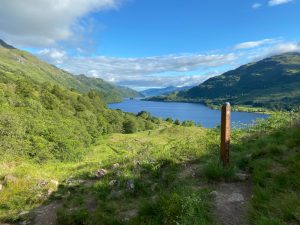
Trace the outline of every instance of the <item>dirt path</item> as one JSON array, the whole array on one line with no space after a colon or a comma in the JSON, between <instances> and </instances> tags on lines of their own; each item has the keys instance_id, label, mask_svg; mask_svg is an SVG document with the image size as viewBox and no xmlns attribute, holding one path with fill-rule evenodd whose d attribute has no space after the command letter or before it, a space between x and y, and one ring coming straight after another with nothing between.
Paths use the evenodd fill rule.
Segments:
<instances>
[{"instance_id":1,"label":"dirt path","mask_svg":"<svg viewBox=\"0 0 300 225\"><path fill-rule=\"evenodd\" d=\"M199 181L197 186L193 187L197 189L210 188L212 187L215 190L211 193L214 195L214 215L216 215L217 224L222 225L248 225L248 210L247 212L248 203L251 198L251 181L247 178L249 178L249 174L245 174L241 173L241 180L238 182L233 182L229 183L223 182L217 182L213 185L209 184L205 182L201 181L201 177L197 177L197 175L201 174L201 164L187 163L179 174L179 178L193 178Z\"/></svg>"},{"instance_id":2,"label":"dirt path","mask_svg":"<svg viewBox=\"0 0 300 225\"><path fill-rule=\"evenodd\" d=\"M58 225L57 220L57 215L56 213L58 208L61 207L62 203L58 201L55 201L51 203L50 204L41 206L37 208L33 211L34 217L33 221L29 224L34 225Z\"/></svg>"},{"instance_id":3,"label":"dirt path","mask_svg":"<svg viewBox=\"0 0 300 225\"><path fill-rule=\"evenodd\" d=\"M251 181L242 181L244 182L226 183L219 183L216 187L216 191L211 192L215 197L215 208L214 212L217 217L218 224L227 225L248 225L247 208L248 203L251 197Z\"/></svg>"},{"instance_id":4,"label":"dirt path","mask_svg":"<svg viewBox=\"0 0 300 225\"><path fill-rule=\"evenodd\" d=\"M187 163L182 169L178 176L181 179L194 179L200 181L192 186L197 189L210 188L214 189L211 193L214 197L214 215L216 216L217 224L222 225L248 225L247 209L248 203L251 197L251 182L249 179L236 182L227 183L225 182L217 182L212 185L204 181L200 174L201 174L202 166L194 163ZM47 205L40 206L33 211L33 220L28 224L35 225L58 225L56 212L62 205L63 201L55 201ZM88 211L94 211L97 207L97 203L90 195L86 203ZM127 218L135 217L137 213L137 209L131 210L121 213L122 217ZM84 181L82 185L89 187L95 182L93 181Z\"/></svg>"}]
</instances>

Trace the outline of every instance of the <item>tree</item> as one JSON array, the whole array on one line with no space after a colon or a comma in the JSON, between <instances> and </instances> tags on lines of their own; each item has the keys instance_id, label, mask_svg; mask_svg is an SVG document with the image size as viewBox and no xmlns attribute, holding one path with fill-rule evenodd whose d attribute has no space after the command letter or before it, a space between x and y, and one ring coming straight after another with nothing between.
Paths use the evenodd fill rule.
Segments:
<instances>
[{"instance_id":1,"label":"tree","mask_svg":"<svg viewBox=\"0 0 300 225\"><path fill-rule=\"evenodd\" d=\"M180 125L180 122L177 118L174 123L176 125Z\"/></svg>"},{"instance_id":2,"label":"tree","mask_svg":"<svg viewBox=\"0 0 300 225\"><path fill-rule=\"evenodd\" d=\"M136 120L130 119L126 119L124 123L123 124L124 132L128 134L131 133L137 132L138 130L138 122L137 124Z\"/></svg>"},{"instance_id":3,"label":"tree","mask_svg":"<svg viewBox=\"0 0 300 225\"><path fill-rule=\"evenodd\" d=\"M169 117L166 119L166 122L173 123L173 119Z\"/></svg>"},{"instance_id":4,"label":"tree","mask_svg":"<svg viewBox=\"0 0 300 225\"><path fill-rule=\"evenodd\" d=\"M147 119L151 119L151 114L150 113L145 111L142 111L138 113L137 116L147 120Z\"/></svg>"},{"instance_id":5,"label":"tree","mask_svg":"<svg viewBox=\"0 0 300 225\"><path fill-rule=\"evenodd\" d=\"M195 126L195 123L193 121L189 120L186 120L182 122L182 126L190 127Z\"/></svg>"}]
</instances>

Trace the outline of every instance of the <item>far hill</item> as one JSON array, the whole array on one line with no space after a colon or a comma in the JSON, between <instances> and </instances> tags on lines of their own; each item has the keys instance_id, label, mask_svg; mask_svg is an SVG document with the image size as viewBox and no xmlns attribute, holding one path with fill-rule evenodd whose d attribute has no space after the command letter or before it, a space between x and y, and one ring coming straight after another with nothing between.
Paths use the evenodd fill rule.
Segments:
<instances>
[{"instance_id":1,"label":"far hill","mask_svg":"<svg viewBox=\"0 0 300 225\"><path fill-rule=\"evenodd\" d=\"M0 38L0 74L5 73L10 74L15 80L21 77L25 77L32 80L36 82L43 83L48 82L52 84L57 84L69 89L74 89L81 92L87 92L93 89L101 92L105 97L106 102L120 101L124 98L135 97L140 97L140 94L136 91L126 88L113 85L101 79L97 78L93 78L87 77L83 75L77 76L69 73L54 66L42 61L28 52L17 49L7 44L2 40Z\"/></svg>"},{"instance_id":2,"label":"far hill","mask_svg":"<svg viewBox=\"0 0 300 225\"><path fill-rule=\"evenodd\" d=\"M300 53L287 53L270 57L257 62L247 64L218 76L211 78L199 85L186 91L181 91L175 94L172 94L166 97L156 97L151 100L176 101L183 101L198 102L210 105L219 105L227 101L229 101L235 105L242 105L269 108L270 109L290 109L300 105Z\"/></svg>"},{"instance_id":3,"label":"far hill","mask_svg":"<svg viewBox=\"0 0 300 225\"><path fill-rule=\"evenodd\" d=\"M189 89L193 87L191 86L176 87L174 86L167 86L169 87L161 88L155 88L147 89L143 91L139 92L142 94L147 97L150 97L160 95L167 95L173 92L178 91L188 90Z\"/></svg>"}]
</instances>

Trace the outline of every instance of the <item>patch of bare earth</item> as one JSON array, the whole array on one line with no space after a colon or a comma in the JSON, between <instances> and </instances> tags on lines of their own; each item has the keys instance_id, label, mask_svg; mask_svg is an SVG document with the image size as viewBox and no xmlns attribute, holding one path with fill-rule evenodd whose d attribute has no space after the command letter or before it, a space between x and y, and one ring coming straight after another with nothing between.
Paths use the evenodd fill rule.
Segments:
<instances>
[{"instance_id":1,"label":"patch of bare earth","mask_svg":"<svg viewBox=\"0 0 300 225\"><path fill-rule=\"evenodd\" d=\"M33 215L34 213L34 218L32 222L29 224L34 225L58 225L57 220L57 209L61 207L62 203L58 201L55 201L51 203L50 204L41 206L34 210Z\"/></svg>"},{"instance_id":2,"label":"patch of bare earth","mask_svg":"<svg viewBox=\"0 0 300 225\"><path fill-rule=\"evenodd\" d=\"M131 209L120 213L119 215L122 219L124 221L129 221L131 219L135 218L138 214L138 210L136 209Z\"/></svg>"},{"instance_id":3,"label":"patch of bare earth","mask_svg":"<svg viewBox=\"0 0 300 225\"><path fill-rule=\"evenodd\" d=\"M251 197L251 183L248 179L247 181L230 183L225 183L223 182L216 185L216 190L211 193L215 196L215 215L217 216L217 220L218 224L229 225L248 225L247 208L248 203Z\"/></svg>"}]
</instances>

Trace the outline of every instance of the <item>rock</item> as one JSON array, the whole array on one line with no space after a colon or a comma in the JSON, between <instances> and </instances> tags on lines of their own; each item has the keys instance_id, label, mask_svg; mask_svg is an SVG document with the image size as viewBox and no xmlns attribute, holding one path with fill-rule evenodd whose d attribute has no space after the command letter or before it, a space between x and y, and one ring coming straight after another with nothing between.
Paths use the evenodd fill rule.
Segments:
<instances>
[{"instance_id":1,"label":"rock","mask_svg":"<svg viewBox=\"0 0 300 225\"><path fill-rule=\"evenodd\" d=\"M112 180L109 182L109 186L115 186L117 184L117 180Z\"/></svg>"},{"instance_id":2,"label":"rock","mask_svg":"<svg viewBox=\"0 0 300 225\"><path fill-rule=\"evenodd\" d=\"M1 183L0 185L0 191L4 190L3 189L3 185Z\"/></svg>"},{"instance_id":3,"label":"rock","mask_svg":"<svg viewBox=\"0 0 300 225\"><path fill-rule=\"evenodd\" d=\"M209 193L211 194L210 195L214 196L215 198L219 193L217 191L213 191Z\"/></svg>"},{"instance_id":4,"label":"rock","mask_svg":"<svg viewBox=\"0 0 300 225\"><path fill-rule=\"evenodd\" d=\"M100 169L101 170L97 170L95 173L96 178L100 179L104 177L107 173L108 172L104 169Z\"/></svg>"},{"instance_id":5,"label":"rock","mask_svg":"<svg viewBox=\"0 0 300 225\"><path fill-rule=\"evenodd\" d=\"M30 211L23 211L19 213L19 216L24 216L30 213L28 212Z\"/></svg>"},{"instance_id":6,"label":"rock","mask_svg":"<svg viewBox=\"0 0 300 225\"><path fill-rule=\"evenodd\" d=\"M110 198L113 199L118 199L122 197L123 193L123 191L112 191L110 195Z\"/></svg>"},{"instance_id":7,"label":"rock","mask_svg":"<svg viewBox=\"0 0 300 225\"><path fill-rule=\"evenodd\" d=\"M129 180L128 182L127 180L127 187L129 190L133 190L135 187L134 181L133 180Z\"/></svg>"},{"instance_id":8,"label":"rock","mask_svg":"<svg viewBox=\"0 0 300 225\"><path fill-rule=\"evenodd\" d=\"M57 188L59 184L60 183L56 180L50 180L51 185L52 184Z\"/></svg>"},{"instance_id":9,"label":"rock","mask_svg":"<svg viewBox=\"0 0 300 225\"><path fill-rule=\"evenodd\" d=\"M137 160L134 160L134 165L136 166L140 166L141 164L141 162Z\"/></svg>"},{"instance_id":10,"label":"rock","mask_svg":"<svg viewBox=\"0 0 300 225\"><path fill-rule=\"evenodd\" d=\"M136 217L137 217L138 213L138 210L136 209L133 209L123 212L120 213L121 217L125 218L122 220L124 221L128 221L133 218Z\"/></svg>"},{"instance_id":11,"label":"rock","mask_svg":"<svg viewBox=\"0 0 300 225\"><path fill-rule=\"evenodd\" d=\"M78 187L79 185L84 184L85 181L80 179L76 180L77 179L70 179L66 181L66 186L70 189L74 189Z\"/></svg>"},{"instance_id":12,"label":"rock","mask_svg":"<svg viewBox=\"0 0 300 225\"><path fill-rule=\"evenodd\" d=\"M113 163L112 169L115 170L119 168L120 166L120 164L119 163L115 163L114 165Z\"/></svg>"},{"instance_id":13,"label":"rock","mask_svg":"<svg viewBox=\"0 0 300 225\"><path fill-rule=\"evenodd\" d=\"M6 186L8 183L14 183L18 180L17 179L15 176L11 175L6 175L4 178L4 182Z\"/></svg>"},{"instance_id":14,"label":"rock","mask_svg":"<svg viewBox=\"0 0 300 225\"><path fill-rule=\"evenodd\" d=\"M52 189L48 189L47 194L49 196L55 191Z\"/></svg>"},{"instance_id":15,"label":"rock","mask_svg":"<svg viewBox=\"0 0 300 225\"><path fill-rule=\"evenodd\" d=\"M244 173L237 173L236 176L237 179L241 181L245 181L249 179L249 175Z\"/></svg>"},{"instance_id":16,"label":"rock","mask_svg":"<svg viewBox=\"0 0 300 225\"><path fill-rule=\"evenodd\" d=\"M238 193L232 193L229 197L228 201L231 202L243 202L244 200L244 196L242 194Z\"/></svg>"},{"instance_id":17,"label":"rock","mask_svg":"<svg viewBox=\"0 0 300 225\"><path fill-rule=\"evenodd\" d=\"M48 185L48 182L44 180L42 180L38 182L37 186L40 188L41 188Z\"/></svg>"}]
</instances>

